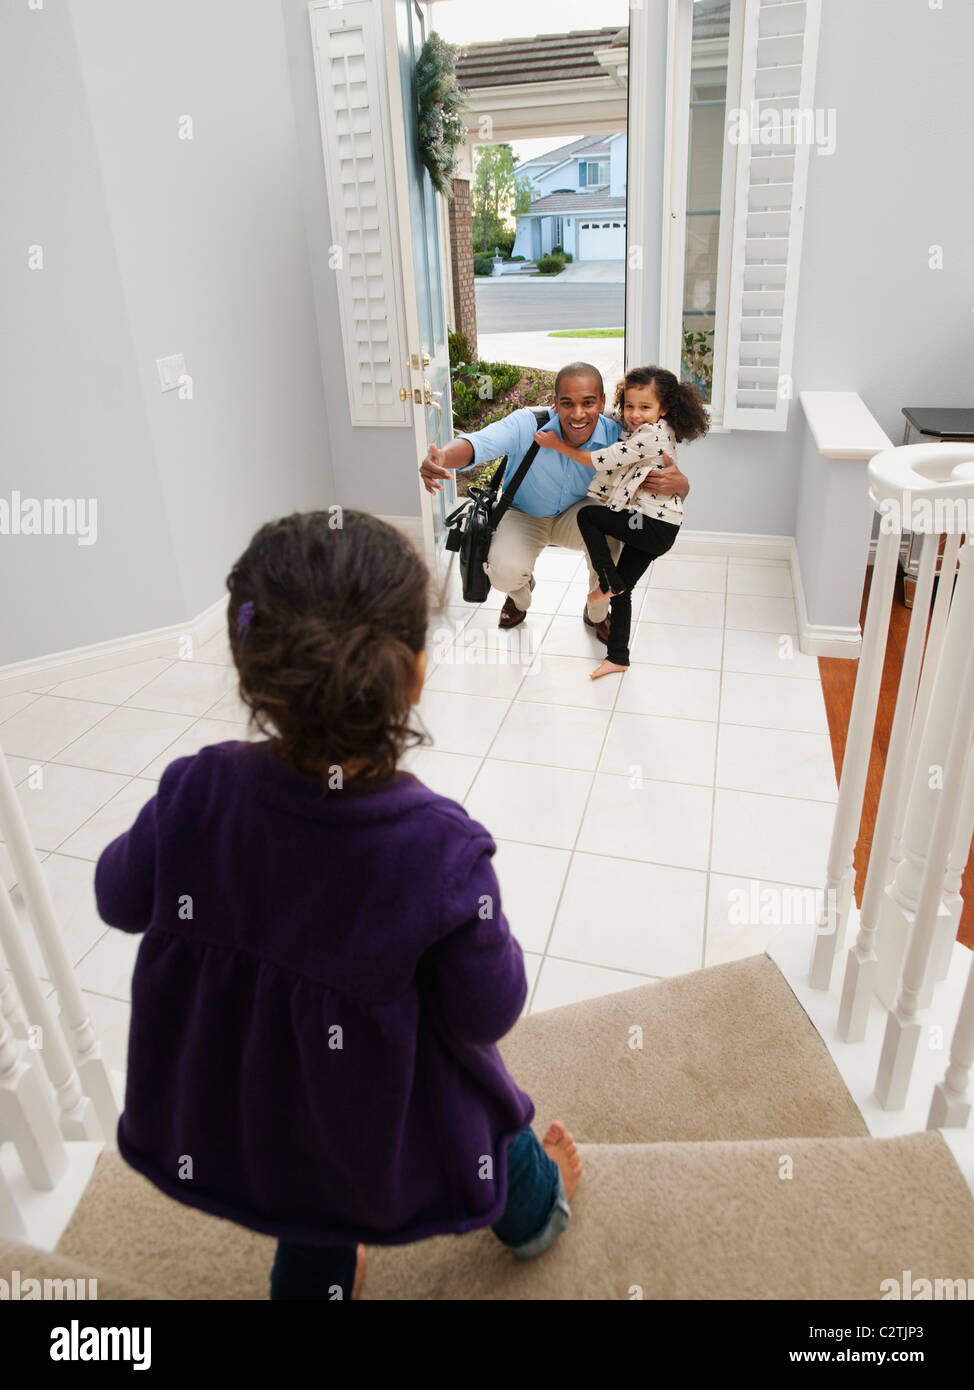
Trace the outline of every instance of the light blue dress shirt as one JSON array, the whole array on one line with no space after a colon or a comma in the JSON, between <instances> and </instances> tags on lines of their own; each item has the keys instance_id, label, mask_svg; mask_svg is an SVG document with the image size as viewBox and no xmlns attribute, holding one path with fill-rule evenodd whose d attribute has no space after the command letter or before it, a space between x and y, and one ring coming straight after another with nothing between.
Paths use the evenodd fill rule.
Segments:
<instances>
[{"instance_id":1,"label":"light blue dress shirt","mask_svg":"<svg viewBox=\"0 0 974 1390\"><path fill-rule=\"evenodd\" d=\"M585 497L594 477L593 470L553 450L540 448L511 504L516 509L534 517L550 517L558 515ZM526 406L478 431L458 434L456 438L468 439L474 450L473 462L457 472L462 472L505 454L509 456L505 476L509 482L532 442L538 427L534 411ZM619 423L601 414L591 438L579 447L588 453L617 442L623 434ZM562 433L557 411L551 408L548 428L558 434Z\"/></svg>"}]
</instances>

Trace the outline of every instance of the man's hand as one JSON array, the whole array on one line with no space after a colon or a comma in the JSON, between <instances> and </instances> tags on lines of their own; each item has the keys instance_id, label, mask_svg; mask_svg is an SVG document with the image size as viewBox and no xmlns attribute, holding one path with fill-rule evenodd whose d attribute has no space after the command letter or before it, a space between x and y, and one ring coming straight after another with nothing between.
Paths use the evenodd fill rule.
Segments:
<instances>
[{"instance_id":1,"label":"man's hand","mask_svg":"<svg viewBox=\"0 0 974 1390\"><path fill-rule=\"evenodd\" d=\"M439 447L434 443L430 445L428 454L423 460L420 467L420 476L427 491L432 494L443 490L444 484L437 479L448 479L451 471L444 467L441 460L442 456Z\"/></svg>"},{"instance_id":2,"label":"man's hand","mask_svg":"<svg viewBox=\"0 0 974 1390\"><path fill-rule=\"evenodd\" d=\"M664 453L665 467L653 470L649 478L641 485L641 489L654 493L659 496L678 496L684 500L689 491L689 482L669 455Z\"/></svg>"}]
</instances>

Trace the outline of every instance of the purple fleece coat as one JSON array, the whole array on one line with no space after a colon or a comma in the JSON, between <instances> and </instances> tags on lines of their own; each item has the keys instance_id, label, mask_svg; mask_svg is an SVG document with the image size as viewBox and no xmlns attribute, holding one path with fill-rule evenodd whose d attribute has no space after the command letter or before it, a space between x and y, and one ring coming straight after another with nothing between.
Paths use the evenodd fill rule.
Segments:
<instances>
[{"instance_id":1,"label":"purple fleece coat","mask_svg":"<svg viewBox=\"0 0 974 1390\"><path fill-rule=\"evenodd\" d=\"M522 954L501 909L491 835L459 806L403 772L390 787L364 795L330 789L285 767L268 743L227 742L172 762L132 827L103 851L94 877L98 909L107 924L144 935L134 971L125 1109L118 1126L118 1147L126 1161L176 1200L285 1240L309 1244L398 1244L441 1233L460 1233L498 1221L506 1202L505 1144L534 1119L534 1105L507 1074L496 1045L520 1016L527 990Z\"/></svg>"}]
</instances>

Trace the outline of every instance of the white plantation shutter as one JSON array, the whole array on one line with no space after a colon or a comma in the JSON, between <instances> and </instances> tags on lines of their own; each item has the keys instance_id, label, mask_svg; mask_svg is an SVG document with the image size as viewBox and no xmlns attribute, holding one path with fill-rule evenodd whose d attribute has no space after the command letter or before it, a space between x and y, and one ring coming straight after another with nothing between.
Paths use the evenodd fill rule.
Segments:
<instances>
[{"instance_id":1,"label":"white plantation shutter","mask_svg":"<svg viewBox=\"0 0 974 1390\"><path fill-rule=\"evenodd\" d=\"M734 108L747 113L751 136L764 111L801 111L805 115L803 138L788 144L741 141L736 150L730 273L721 423L728 428L783 430L787 425L804 205L813 121L814 76L821 0L745 0L740 89L735 93L729 72L727 100L728 133Z\"/></svg>"},{"instance_id":2,"label":"white plantation shutter","mask_svg":"<svg viewBox=\"0 0 974 1390\"><path fill-rule=\"evenodd\" d=\"M310 10L331 230L331 246L341 249L341 267L333 269L338 293L351 421L354 425L412 425L412 402L398 399L406 356L406 331L402 316L398 243L395 231L396 203L392 174L388 161L388 108L383 44L378 13L372 0L343 0L343 4Z\"/></svg>"}]
</instances>

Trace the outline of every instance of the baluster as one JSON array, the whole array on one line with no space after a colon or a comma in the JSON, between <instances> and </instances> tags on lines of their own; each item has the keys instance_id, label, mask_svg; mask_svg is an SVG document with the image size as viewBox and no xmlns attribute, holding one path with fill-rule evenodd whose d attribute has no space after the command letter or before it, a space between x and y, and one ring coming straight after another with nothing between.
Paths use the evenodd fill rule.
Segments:
<instances>
[{"instance_id":1,"label":"baluster","mask_svg":"<svg viewBox=\"0 0 974 1390\"><path fill-rule=\"evenodd\" d=\"M961 889L964 874L974 838L974 750L969 750L965 775L965 787L962 807L958 823L958 831L950 852L944 886L944 904L950 916L950 926L946 927L940 943L941 948L939 959L933 962L933 978L937 981L947 978L953 946L958 934L964 903Z\"/></svg>"},{"instance_id":2,"label":"baluster","mask_svg":"<svg viewBox=\"0 0 974 1390\"><path fill-rule=\"evenodd\" d=\"M57 1095L60 1129L63 1136L69 1139L95 1140L103 1137L91 1102L82 1089L79 1076L59 1026L49 1010L21 937L21 930L6 888L0 888L0 945L7 959L29 1024L39 1026L41 1043L39 1049L46 1073ZM10 821L3 822L3 794L5 786L14 791L5 759L0 750L0 823L8 829Z\"/></svg>"},{"instance_id":3,"label":"baluster","mask_svg":"<svg viewBox=\"0 0 974 1390\"><path fill-rule=\"evenodd\" d=\"M920 676L937 552L937 538L929 534L923 537L915 596L902 668L862 901L860 927L855 945L849 951L837 1029L845 1042L858 1042L864 1039L870 1004L874 993L877 966L876 937L896 816L909 788L909 782L905 780L905 759Z\"/></svg>"},{"instance_id":4,"label":"baluster","mask_svg":"<svg viewBox=\"0 0 974 1390\"><path fill-rule=\"evenodd\" d=\"M854 883L854 851L858 833L887 642L891 607L900 546L900 534L881 530L877 548L848 731L826 874L825 896L827 924L815 935L809 981L814 989L828 990L836 955L844 943L845 929Z\"/></svg>"},{"instance_id":5,"label":"baluster","mask_svg":"<svg viewBox=\"0 0 974 1390\"><path fill-rule=\"evenodd\" d=\"M67 1153L50 1109L49 1099L36 1072L21 1058L20 1049L4 1017L0 1015L0 1136L13 1142L28 1180L34 1188L51 1190L68 1169ZM9 908L6 888L0 887L0 895Z\"/></svg>"},{"instance_id":6,"label":"baluster","mask_svg":"<svg viewBox=\"0 0 974 1390\"><path fill-rule=\"evenodd\" d=\"M921 677L917 695L907 752L904 784L908 792L912 786L933 688L942 650L944 633L953 595L954 578L962 535L949 532L942 558L941 575L928 628ZM889 865L886 877L890 882L903 855L902 839L907 809L907 798L903 797L898 808ZM918 605L914 597L914 613Z\"/></svg>"},{"instance_id":7,"label":"baluster","mask_svg":"<svg viewBox=\"0 0 974 1390\"><path fill-rule=\"evenodd\" d=\"M17 874L18 881L48 972L56 987L61 1025L72 1049L85 1094L90 1096L104 1137L112 1141L118 1119L118 1109L107 1069L63 941L44 876L30 840L28 830L5 759L0 749L0 825Z\"/></svg>"},{"instance_id":8,"label":"baluster","mask_svg":"<svg viewBox=\"0 0 974 1390\"><path fill-rule=\"evenodd\" d=\"M974 729L974 647L969 640L974 627L974 553L969 542L960 551L960 572L945 635L945 646L934 690L919 772L910 801L904 841L906 852L886 901L912 925L897 1007L890 1011L876 1081L876 1094L885 1109L898 1109L904 1106L920 1032L921 995L929 985L929 965L941 919L947 918L942 899L946 862L955 838L965 787L965 769ZM929 749L935 744L944 750L936 764L942 769L942 790L931 791L924 776ZM950 732L945 749L941 735L944 725Z\"/></svg>"},{"instance_id":9,"label":"baluster","mask_svg":"<svg viewBox=\"0 0 974 1390\"><path fill-rule=\"evenodd\" d=\"M943 1080L934 1087L927 1125L927 1129L952 1128L963 1128L968 1125L971 1112L971 1102L967 1094L971 1067L974 1062L974 958L973 956L952 1041L949 1063Z\"/></svg>"}]
</instances>

